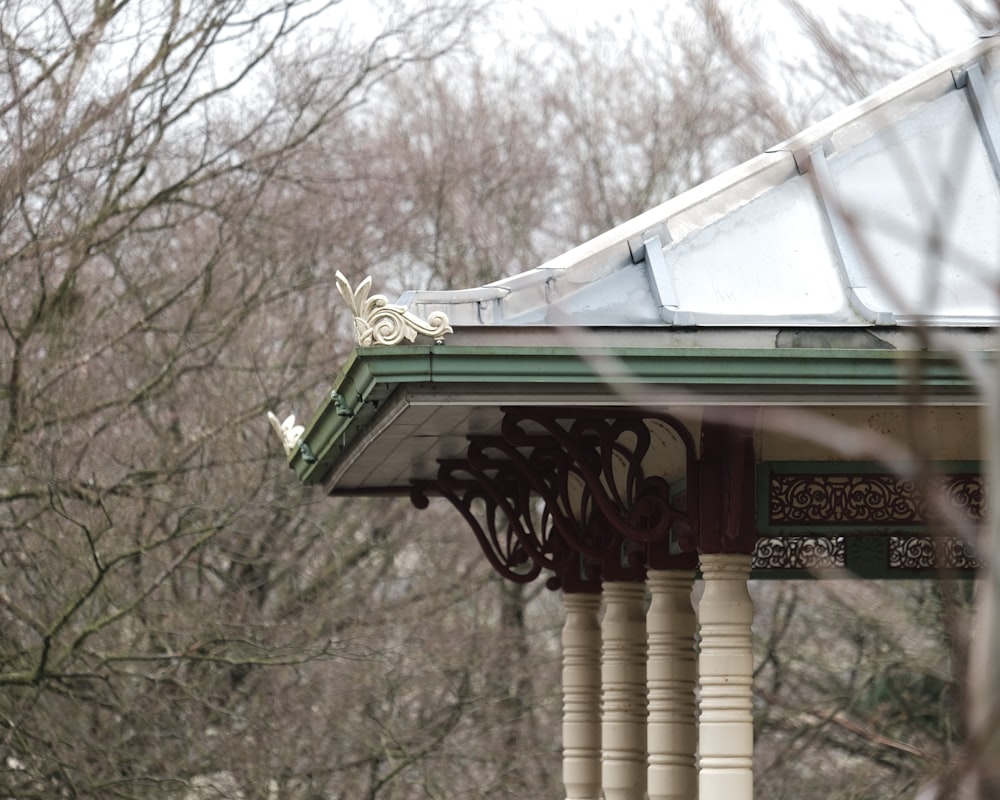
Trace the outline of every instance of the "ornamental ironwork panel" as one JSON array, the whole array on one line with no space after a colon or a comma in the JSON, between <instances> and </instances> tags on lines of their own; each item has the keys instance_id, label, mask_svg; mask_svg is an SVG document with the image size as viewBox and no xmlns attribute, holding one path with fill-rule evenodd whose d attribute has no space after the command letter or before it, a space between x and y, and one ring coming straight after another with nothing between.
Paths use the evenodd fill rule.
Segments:
<instances>
[{"instance_id":1,"label":"ornamental ironwork panel","mask_svg":"<svg viewBox=\"0 0 1000 800\"><path fill-rule=\"evenodd\" d=\"M976 570L982 565L971 544L958 537L936 537L924 536L914 537L890 536L888 540L889 569L910 570L958 570L969 571Z\"/></svg>"},{"instance_id":2,"label":"ornamental ironwork panel","mask_svg":"<svg viewBox=\"0 0 1000 800\"><path fill-rule=\"evenodd\" d=\"M641 580L647 562L658 568L682 556L674 554L685 546L693 550L696 515L686 501L697 485L696 445L683 424L668 415L612 409L582 409L552 410L505 408L500 435L469 435L466 452L459 457L440 460L436 479L414 483L412 500L423 508L430 493L446 497L466 519L493 568L510 581L527 582L549 571L548 588L584 587L599 580Z\"/></svg>"},{"instance_id":3,"label":"ornamental ironwork panel","mask_svg":"<svg viewBox=\"0 0 1000 800\"><path fill-rule=\"evenodd\" d=\"M807 571L826 570L846 567L846 553L844 536L789 536L787 537L765 537L757 539L752 559L752 569L762 571Z\"/></svg>"},{"instance_id":4,"label":"ornamental ironwork panel","mask_svg":"<svg viewBox=\"0 0 1000 800\"><path fill-rule=\"evenodd\" d=\"M915 480L888 473L855 474L843 473L773 473L769 474L768 499L768 523L773 526L850 527L861 528L887 528L925 526L934 514L940 519L942 515L967 522L979 522L984 514L984 494L981 476L974 474L943 474L931 476L928 480L930 491L925 491Z\"/></svg>"},{"instance_id":5,"label":"ornamental ironwork panel","mask_svg":"<svg viewBox=\"0 0 1000 800\"><path fill-rule=\"evenodd\" d=\"M986 498L978 462L933 463L931 474L918 480L881 469L873 462L769 462L759 465L757 537L753 568L765 573L799 572L808 574L830 569L867 577L917 577L932 571L971 575L981 566L975 546L979 525L986 512Z\"/></svg>"},{"instance_id":6,"label":"ornamental ironwork panel","mask_svg":"<svg viewBox=\"0 0 1000 800\"><path fill-rule=\"evenodd\" d=\"M545 569L559 575L567 568L573 554L555 530L554 521L543 505L536 502L529 487L520 479L517 473L508 469L486 471L463 460L444 460L440 465L437 480L416 485L410 499L419 507L426 507L428 493L438 493L450 501L470 526L491 566L504 578L519 583L531 582Z\"/></svg>"},{"instance_id":7,"label":"ornamental ironwork panel","mask_svg":"<svg viewBox=\"0 0 1000 800\"><path fill-rule=\"evenodd\" d=\"M535 409L510 409L505 413L501 437L470 437L469 459L474 461L485 448L501 454L525 475L546 499L550 512L562 519L564 528L600 526L631 542L648 543L666 540L674 526L682 523L688 530L695 526L694 519L684 500L686 494L676 495L657 456L663 456L663 436L673 436L679 450L675 469L690 491L696 470L695 447L686 428L670 416L574 412L572 416Z\"/></svg>"}]
</instances>

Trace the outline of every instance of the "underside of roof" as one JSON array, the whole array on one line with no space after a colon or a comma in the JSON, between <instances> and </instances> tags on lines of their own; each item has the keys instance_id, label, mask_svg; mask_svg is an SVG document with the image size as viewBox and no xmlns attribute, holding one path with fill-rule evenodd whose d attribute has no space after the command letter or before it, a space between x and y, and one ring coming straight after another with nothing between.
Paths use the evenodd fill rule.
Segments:
<instances>
[{"instance_id":1,"label":"underside of roof","mask_svg":"<svg viewBox=\"0 0 1000 800\"><path fill-rule=\"evenodd\" d=\"M584 409L649 410L676 415L695 431L714 408L749 405L762 410L761 428L770 432L758 442L771 459L871 457L871 452L843 434L856 422L881 419L880 437L902 436L907 428L905 408L918 388L926 417L944 432L940 449L930 445L936 434L927 430L927 451L940 460L978 459L977 394L972 380L953 356L891 349L710 348L692 347L486 347L449 344L362 348L339 375L334 391L305 432L306 457L295 452L292 466L306 483L324 483L330 494L408 493L414 481L433 479L441 460L462 455L469 435L499 435L505 413L512 408ZM800 430L798 444L782 443L790 429ZM827 445L832 424L837 447ZM984 343L980 333L970 343ZM809 408L808 422L799 412Z\"/></svg>"},{"instance_id":2,"label":"underside of roof","mask_svg":"<svg viewBox=\"0 0 1000 800\"><path fill-rule=\"evenodd\" d=\"M368 285L341 288L354 310L360 344L300 439L289 446L290 463L303 481L323 484L330 493L400 492L434 474L439 462L464 450L470 435L496 433L506 409L525 406L654 408L699 423L706 409L727 404L762 408L779 439L757 442L775 458L794 459L809 451L822 458L859 458L860 454L783 446L777 415L807 405L829 420L856 413L868 420L917 400L934 409L947 444L934 458L977 459L975 430L962 410L979 402L967 362L992 357L998 310L996 277L1000 254L1000 119L995 108L1000 90L1000 38L988 38L915 74L742 165L615 228L535 269L479 288L448 292L408 291L397 303L410 344L383 345L370 314L387 311L385 298L368 297ZM898 419L886 431L906 428Z\"/></svg>"}]
</instances>

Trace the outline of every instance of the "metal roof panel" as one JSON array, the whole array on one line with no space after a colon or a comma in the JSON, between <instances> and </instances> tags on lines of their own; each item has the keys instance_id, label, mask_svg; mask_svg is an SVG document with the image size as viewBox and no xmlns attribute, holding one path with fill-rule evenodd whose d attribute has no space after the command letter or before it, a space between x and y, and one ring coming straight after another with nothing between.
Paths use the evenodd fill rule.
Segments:
<instances>
[{"instance_id":1,"label":"metal roof panel","mask_svg":"<svg viewBox=\"0 0 1000 800\"><path fill-rule=\"evenodd\" d=\"M929 323L943 326L995 324L998 314L995 291L984 291L1000 262L1000 190L990 148L1000 148L1000 141L990 142L990 129L1000 138L993 100L1000 94L1000 73L996 69L1000 38L990 37L959 53L940 60L733 169L585 243L539 267L478 289L459 292L407 292L400 301L420 317L443 310L455 326L768 326L788 324L829 327ZM982 72L986 96L976 97L965 76L971 64ZM655 264L644 244L653 236L660 242Z\"/></svg>"}]
</instances>

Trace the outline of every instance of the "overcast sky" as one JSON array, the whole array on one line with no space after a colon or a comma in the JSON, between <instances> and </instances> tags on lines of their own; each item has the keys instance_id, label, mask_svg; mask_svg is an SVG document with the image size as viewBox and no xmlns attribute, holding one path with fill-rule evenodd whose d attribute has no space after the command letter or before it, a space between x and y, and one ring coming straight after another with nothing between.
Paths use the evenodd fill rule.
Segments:
<instances>
[{"instance_id":1,"label":"overcast sky","mask_svg":"<svg viewBox=\"0 0 1000 800\"><path fill-rule=\"evenodd\" d=\"M503 15L515 24L531 25L543 17L560 26L583 28L594 23L610 25L633 25L633 17L638 24L651 24L660 9L688 5L684 0L508 0ZM933 31L947 51L961 49L976 37L975 29L950 0L827 0L815 4L807 0L806 5L814 10L822 10L829 15L835 15L837 9L892 21L905 31L913 30L914 20L907 10L907 5L914 9L917 24ZM779 33L782 39L795 32L795 24L779 0L723 0L724 6L739 10L744 19L757 20L763 29Z\"/></svg>"}]
</instances>

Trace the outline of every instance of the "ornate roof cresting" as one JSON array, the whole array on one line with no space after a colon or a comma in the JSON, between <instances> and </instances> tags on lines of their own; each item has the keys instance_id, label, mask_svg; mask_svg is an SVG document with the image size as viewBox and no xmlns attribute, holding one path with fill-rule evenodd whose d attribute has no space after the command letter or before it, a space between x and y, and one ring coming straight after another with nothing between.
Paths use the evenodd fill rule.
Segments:
<instances>
[{"instance_id":1,"label":"ornate roof cresting","mask_svg":"<svg viewBox=\"0 0 1000 800\"><path fill-rule=\"evenodd\" d=\"M278 416L268 410L267 416L272 426L281 439L286 455L290 458L298 450L304 431L304 426L295 424L295 414L289 415L283 422L279 422Z\"/></svg>"},{"instance_id":2,"label":"ornate roof cresting","mask_svg":"<svg viewBox=\"0 0 1000 800\"><path fill-rule=\"evenodd\" d=\"M446 334L453 331L444 312L433 312L425 322L402 306L389 304L385 296L379 294L369 297L372 281L369 276L354 290L344 275L338 270L336 276L337 287L354 314L355 335L356 341L361 346L398 344L405 339L413 343L418 334L424 334L440 342Z\"/></svg>"}]
</instances>

